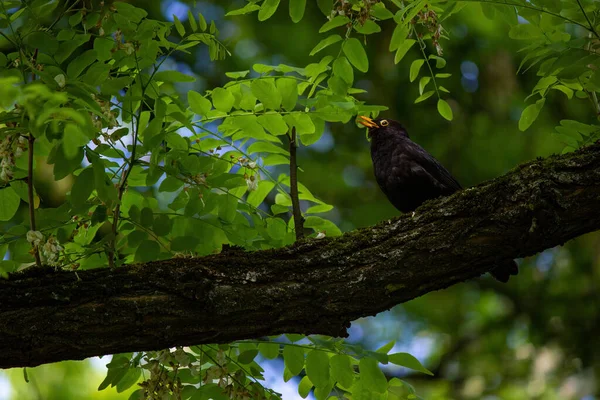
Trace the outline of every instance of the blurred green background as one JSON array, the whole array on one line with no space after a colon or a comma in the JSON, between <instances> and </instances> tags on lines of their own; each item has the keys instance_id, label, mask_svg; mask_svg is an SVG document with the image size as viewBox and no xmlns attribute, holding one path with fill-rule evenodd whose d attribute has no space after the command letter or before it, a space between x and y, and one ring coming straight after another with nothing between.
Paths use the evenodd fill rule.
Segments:
<instances>
[{"instance_id":1,"label":"blurred green background","mask_svg":"<svg viewBox=\"0 0 600 400\"><path fill-rule=\"evenodd\" d=\"M391 340L397 340L395 351L409 351L435 373L435 377L384 367L389 377L397 376L410 382L424 399L600 399L600 298L597 287L600 282L600 235L595 233L521 261L521 273L504 286L488 276L427 295L372 318L361 319L352 324L351 339L374 349ZM534 71L516 74L524 53L517 52L523 44L507 38L508 27L500 19L493 21L485 18L478 4L472 4L443 23L450 39L442 42L447 65L444 71L453 75L441 83L452 92L447 98L454 111L454 121L448 122L438 115L434 98L415 105L419 87L407 79L410 62L419 56L416 46L398 66L388 48L394 21L382 22L383 33L368 37L369 73L357 75L357 86L369 91L359 98L391 109L381 115L401 121L415 140L441 161L466 188L502 174L529 159L561 152L564 146L552 132L561 119L576 119L590 124L595 116L587 100L569 100L559 91L551 93L537 122L523 134L516 127L527 96L537 81ZM224 17L226 11L243 5L244 1L221 0L189 2L167 0L131 2L147 10L150 18L172 20L173 13L185 22L187 10L201 11L208 21L214 19L233 57L211 63L205 47L188 56L179 53L165 65L199 77L197 83L179 86L183 95L188 89L205 90L227 82L224 72L250 69L253 63L305 65L321 58L307 56L314 45L325 36L317 33L325 18L310 0L303 20L296 25L289 20L286 3L266 23L258 23L256 15ZM299 150L300 180L317 196L336 207L328 216L345 231L374 224L398 214L379 190L373 177L369 148L364 131L352 123L331 125L317 144ZM103 378L107 358L77 362L67 362L27 369L30 383L24 382L22 369L0 371L0 399L126 399L130 394L96 390ZM286 388L281 381L282 366L276 363L267 367L268 385L283 393L286 399L298 398L294 384Z\"/></svg>"}]
</instances>

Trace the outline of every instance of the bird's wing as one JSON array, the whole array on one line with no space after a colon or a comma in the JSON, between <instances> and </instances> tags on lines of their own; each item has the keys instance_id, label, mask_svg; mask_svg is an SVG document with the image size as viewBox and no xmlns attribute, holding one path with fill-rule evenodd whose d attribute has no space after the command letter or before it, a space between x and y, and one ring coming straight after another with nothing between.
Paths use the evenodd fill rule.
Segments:
<instances>
[{"instance_id":1,"label":"bird's wing","mask_svg":"<svg viewBox=\"0 0 600 400\"><path fill-rule=\"evenodd\" d=\"M423 179L430 180L444 192L448 194L456 191L462 189L462 187L459 183L445 167L440 164L437 160L416 143L410 153L412 157L414 157L415 164L413 168L411 168L412 173L419 176Z\"/></svg>"}]
</instances>

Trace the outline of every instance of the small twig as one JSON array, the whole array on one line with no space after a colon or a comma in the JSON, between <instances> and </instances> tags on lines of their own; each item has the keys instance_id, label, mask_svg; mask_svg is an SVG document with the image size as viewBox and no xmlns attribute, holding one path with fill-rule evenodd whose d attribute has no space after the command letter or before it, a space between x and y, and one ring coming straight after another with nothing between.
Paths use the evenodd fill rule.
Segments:
<instances>
[{"instance_id":1,"label":"small twig","mask_svg":"<svg viewBox=\"0 0 600 400\"><path fill-rule=\"evenodd\" d=\"M31 69L32 67L31 76L32 81L36 79L36 72L35 74L36 69L36 65L38 53L38 48L36 48L34 52L34 54L32 58L32 64Z\"/></svg>"},{"instance_id":2,"label":"small twig","mask_svg":"<svg viewBox=\"0 0 600 400\"><path fill-rule=\"evenodd\" d=\"M582 12L582 13L589 25L589 27L587 28L595 37L600 39L600 37L598 33L596 31L584 8L581 3L580 0L576 0Z\"/></svg>"},{"instance_id":3,"label":"small twig","mask_svg":"<svg viewBox=\"0 0 600 400\"><path fill-rule=\"evenodd\" d=\"M600 117L600 106L595 89L591 91L585 90L592 103L597 118ZM589 40L586 46L586 47L589 52L592 48L592 33L591 31L588 35ZM583 7L582 10L583 12ZM587 19L587 14L586 17Z\"/></svg>"},{"instance_id":4,"label":"small twig","mask_svg":"<svg viewBox=\"0 0 600 400\"><path fill-rule=\"evenodd\" d=\"M292 202L292 209L295 228L296 240L302 239L304 235L304 231L303 227L304 219L301 212L299 201L297 173L297 162L296 151L297 147L296 138L296 128L293 126L289 140L290 166L290 194Z\"/></svg>"},{"instance_id":5,"label":"small twig","mask_svg":"<svg viewBox=\"0 0 600 400\"><path fill-rule=\"evenodd\" d=\"M28 199L30 226L30 231L36 231L35 214L34 194L33 177L33 166L34 154L33 152L35 139L31 133L28 136L29 149L28 158L28 177L27 181L28 187ZM38 246L34 244L33 247L35 260L38 267L42 267Z\"/></svg>"},{"instance_id":6,"label":"small twig","mask_svg":"<svg viewBox=\"0 0 600 400\"><path fill-rule=\"evenodd\" d=\"M118 187L118 201L114 209L113 217L112 232L113 237L109 243L108 260L109 267L115 267L114 260L116 241L120 212L120 207L123 195L125 191L127 183L127 179L131 172L135 164L136 158L136 150L139 127L139 117L138 115L135 131L133 135L133 143L131 155L129 163L129 167L125 169L121 175L121 178Z\"/></svg>"}]
</instances>

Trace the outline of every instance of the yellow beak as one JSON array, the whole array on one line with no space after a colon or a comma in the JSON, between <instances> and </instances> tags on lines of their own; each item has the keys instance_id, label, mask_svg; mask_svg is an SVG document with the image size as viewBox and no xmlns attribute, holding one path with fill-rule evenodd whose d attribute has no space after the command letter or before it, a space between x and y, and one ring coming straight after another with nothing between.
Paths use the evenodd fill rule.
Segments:
<instances>
[{"instance_id":1,"label":"yellow beak","mask_svg":"<svg viewBox=\"0 0 600 400\"><path fill-rule=\"evenodd\" d=\"M377 128L379 127L372 119L365 116L359 116L358 119L359 119L357 122L362 125L369 128Z\"/></svg>"}]
</instances>

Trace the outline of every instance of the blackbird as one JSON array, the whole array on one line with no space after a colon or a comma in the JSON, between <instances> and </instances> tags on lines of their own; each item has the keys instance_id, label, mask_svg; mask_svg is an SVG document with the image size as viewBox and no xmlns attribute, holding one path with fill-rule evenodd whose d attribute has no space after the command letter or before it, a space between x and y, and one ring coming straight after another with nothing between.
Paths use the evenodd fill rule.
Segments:
<instances>
[{"instance_id":1,"label":"blackbird","mask_svg":"<svg viewBox=\"0 0 600 400\"><path fill-rule=\"evenodd\" d=\"M463 188L456 179L431 155L424 149L410 139L406 130L399 122L389 119L373 119L360 115L358 122L368 128L368 135L371 141L371 155L376 181L391 203L400 211L405 213L413 211L427 200L451 194ZM507 282L510 275L518 274L518 267L515 260L500 265L491 271L493 277L502 282Z\"/></svg>"}]
</instances>

